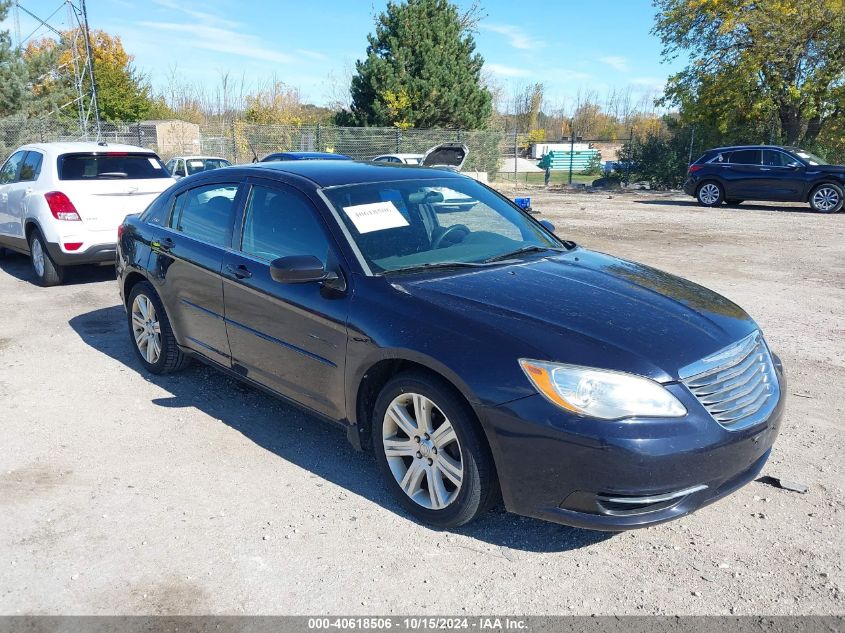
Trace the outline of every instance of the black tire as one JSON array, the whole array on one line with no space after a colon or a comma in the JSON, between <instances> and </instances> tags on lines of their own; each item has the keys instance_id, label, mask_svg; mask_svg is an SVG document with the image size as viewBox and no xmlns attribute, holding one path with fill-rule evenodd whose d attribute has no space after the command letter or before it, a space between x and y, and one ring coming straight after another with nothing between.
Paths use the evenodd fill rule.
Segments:
<instances>
[{"instance_id":1,"label":"black tire","mask_svg":"<svg viewBox=\"0 0 845 633\"><path fill-rule=\"evenodd\" d=\"M725 203L729 206L737 206L743 203L745 201L743 200L729 199L731 200L726 200Z\"/></svg>"},{"instance_id":2,"label":"black tire","mask_svg":"<svg viewBox=\"0 0 845 633\"><path fill-rule=\"evenodd\" d=\"M700 183L696 190L696 199L699 205L709 207L718 207L725 201L724 192L724 188L717 182L709 180Z\"/></svg>"},{"instance_id":3,"label":"black tire","mask_svg":"<svg viewBox=\"0 0 845 633\"><path fill-rule=\"evenodd\" d=\"M62 283L64 276L64 268L56 264L50 255L46 247L46 242L38 229L34 229L29 237L30 259L34 275L38 284L44 287L56 286Z\"/></svg>"},{"instance_id":4,"label":"black tire","mask_svg":"<svg viewBox=\"0 0 845 633\"><path fill-rule=\"evenodd\" d=\"M822 183L814 188L811 192L809 198L809 204L812 210L819 213L835 213L842 210L845 203L845 193L840 185L833 183Z\"/></svg>"},{"instance_id":5,"label":"black tire","mask_svg":"<svg viewBox=\"0 0 845 633\"><path fill-rule=\"evenodd\" d=\"M374 452L388 487L407 511L422 522L438 528L451 528L466 524L487 511L498 499L499 489L495 469L488 445L474 413L467 403L451 385L438 377L419 371L409 371L397 375L388 381L380 393L374 407L372 425L372 435ZM451 491L457 495L442 509L427 508L413 500L401 487L392 470L385 453L383 434L387 409L395 399L404 394L419 394L431 401L450 422L456 434L463 471L460 487ZM403 458L407 464L419 458L418 452L416 457L410 456ZM441 418L438 412L433 418ZM437 460L436 449L434 455Z\"/></svg>"},{"instance_id":6,"label":"black tire","mask_svg":"<svg viewBox=\"0 0 845 633\"><path fill-rule=\"evenodd\" d=\"M146 370L154 374L165 374L179 371L189 364L190 358L184 353L179 348L164 307L158 295L150 283L146 282L139 282L132 288L127 303L127 318L130 341L138 358ZM160 352L158 358L153 362L148 361L135 338L133 323L133 307L138 296L146 297L153 305L160 328Z\"/></svg>"}]
</instances>

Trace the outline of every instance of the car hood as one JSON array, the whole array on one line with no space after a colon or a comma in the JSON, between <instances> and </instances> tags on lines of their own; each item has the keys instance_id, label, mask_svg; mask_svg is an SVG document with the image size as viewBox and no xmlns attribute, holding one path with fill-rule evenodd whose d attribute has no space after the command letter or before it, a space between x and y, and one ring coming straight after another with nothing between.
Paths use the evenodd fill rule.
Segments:
<instances>
[{"instance_id":1,"label":"car hood","mask_svg":"<svg viewBox=\"0 0 845 633\"><path fill-rule=\"evenodd\" d=\"M824 172L825 173L830 173L845 174L845 166L841 165L821 165L817 166L812 166L808 167L808 170Z\"/></svg>"},{"instance_id":2,"label":"car hood","mask_svg":"<svg viewBox=\"0 0 845 633\"><path fill-rule=\"evenodd\" d=\"M524 354L531 354L537 359L607 368L645 375L661 382L677 381L679 369L736 341L756 329L756 325L742 309L724 297L689 281L652 268L599 253L579 248L562 255L495 267L465 270L451 275L405 280L402 284L410 294L460 318L477 321L479 327L492 327L506 337L515 337L523 343Z\"/></svg>"}]
</instances>

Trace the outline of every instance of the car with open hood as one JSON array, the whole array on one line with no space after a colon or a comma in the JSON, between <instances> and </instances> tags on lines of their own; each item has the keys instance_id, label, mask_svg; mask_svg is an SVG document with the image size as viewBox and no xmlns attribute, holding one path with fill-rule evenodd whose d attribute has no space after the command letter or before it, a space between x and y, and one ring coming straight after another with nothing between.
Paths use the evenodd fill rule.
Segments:
<instances>
[{"instance_id":1,"label":"car with open hood","mask_svg":"<svg viewBox=\"0 0 845 633\"><path fill-rule=\"evenodd\" d=\"M453 527L473 520L501 497L509 511L576 526L614 531L641 527L680 517L717 500L753 479L765 464L781 424L786 391L782 365L752 318L735 303L697 284L650 267L590 250L567 240L491 188L451 170L351 161L290 161L237 167L201 174L174 185L141 214L124 221L118 248L118 289L127 313L128 341L146 372L176 372L193 358L341 425L355 447L372 450L388 487L409 513L432 526ZM440 206L444 198L456 193L475 200L472 210L457 211Z\"/></svg>"}]
</instances>

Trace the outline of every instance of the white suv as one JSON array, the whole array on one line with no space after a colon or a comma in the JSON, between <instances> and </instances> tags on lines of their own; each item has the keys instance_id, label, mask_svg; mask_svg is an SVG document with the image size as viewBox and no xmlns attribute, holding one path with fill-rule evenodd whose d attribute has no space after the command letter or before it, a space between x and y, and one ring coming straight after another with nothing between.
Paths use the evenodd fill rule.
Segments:
<instances>
[{"instance_id":1,"label":"white suv","mask_svg":"<svg viewBox=\"0 0 845 633\"><path fill-rule=\"evenodd\" d=\"M3 248L29 255L38 282L45 287L62 283L64 267L70 265L114 262L118 227L127 215L140 212L174 181L157 155L150 150L128 145L110 145L87 142L29 144L20 148L0 167L0 252Z\"/></svg>"}]
</instances>

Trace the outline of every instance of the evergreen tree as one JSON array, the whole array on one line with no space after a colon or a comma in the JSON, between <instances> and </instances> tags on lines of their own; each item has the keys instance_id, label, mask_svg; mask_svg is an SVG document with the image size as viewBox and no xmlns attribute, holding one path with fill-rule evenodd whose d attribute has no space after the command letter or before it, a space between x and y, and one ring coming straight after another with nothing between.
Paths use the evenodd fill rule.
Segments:
<instances>
[{"instance_id":1,"label":"evergreen tree","mask_svg":"<svg viewBox=\"0 0 845 633\"><path fill-rule=\"evenodd\" d=\"M340 123L377 126L418 127L449 127L470 129L486 127L492 113L492 97L479 80L484 60L475 50L475 43L468 24L449 0L405 0L400 3L389 1L386 9L377 19L375 33L368 36L367 58L356 63L357 74L351 82L352 112L343 112L337 117Z\"/></svg>"},{"instance_id":2,"label":"evergreen tree","mask_svg":"<svg viewBox=\"0 0 845 633\"><path fill-rule=\"evenodd\" d=\"M16 114L20 112L25 95L25 71L17 51L13 49L9 30L0 31L0 117ZM6 20L9 8L11 5L11 1L1 1L0 6L0 24Z\"/></svg>"}]
</instances>

